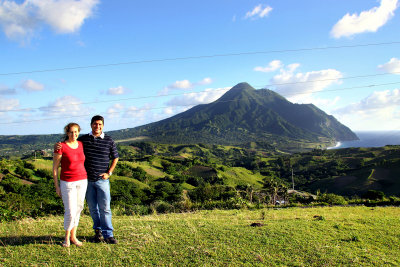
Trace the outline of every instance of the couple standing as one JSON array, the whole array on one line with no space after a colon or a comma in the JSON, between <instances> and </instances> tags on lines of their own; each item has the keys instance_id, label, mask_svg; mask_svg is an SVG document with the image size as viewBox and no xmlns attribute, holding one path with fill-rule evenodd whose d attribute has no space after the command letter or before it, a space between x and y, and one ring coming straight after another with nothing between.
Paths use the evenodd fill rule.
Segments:
<instances>
[{"instance_id":1,"label":"couple standing","mask_svg":"<svg viewBox=\"0 0 400 267\"><path fill-rule=\"evenodd\" d=\"M97 115L91 119L91 127L92 131L88 134L79 137L80 127L77 123L70 123L64 128L65 136L65 142L55 144L54 148L53 167L53 176L57 194L62 197L65 211L64 218L65 239L62 245L65 247L69 247L71 243L77 246L82 246L82 242L77 239L76 234L77 227L79 222L80 214L83 209L85 195L93 222L93 228L95 231L94 242L100 242L103 236L105 243L114 244L118 243L113 234L113 228L111 220L111 209L110 204L111 200L109 179L118 161L119 156L114 142L111 137L103 133L104 117ZM60 186L58 182L58 170L61 162Z\"/></svg>"}]
</instances>

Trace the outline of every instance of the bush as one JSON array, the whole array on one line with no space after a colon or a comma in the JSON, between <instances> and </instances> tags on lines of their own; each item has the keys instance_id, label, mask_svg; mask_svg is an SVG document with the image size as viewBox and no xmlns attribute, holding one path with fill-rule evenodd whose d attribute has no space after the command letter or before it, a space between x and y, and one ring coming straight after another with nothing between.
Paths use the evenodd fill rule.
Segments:
<instances>
[{"instance_id":1,"label":"bush","mask_svg":"<svg viewBox=\"0 0 400 267\"><path fill-rule=\"evenodd\" d=\"M325 193L319 196L318 195L317 201L322 203L326 203L332 205L346 205L347 203L343 196L338 195L331 193Z\"/></svg>"},{"instance_id":2,"label":"bush","mask_svg":"<svg viewBox=\"0 0 400 267\"><path fill-rule=\"evenodd\" d=\"M154 213L169 213L174 212L174 206L164 201L160 200L153 202L150 206Z\"/></svg>"},{"instance_id":3,"label":"bush","mask_svg":"<svg viewBox=\"0 0 400 267\"><path fill-rule=\"evenodd\" d=\"M368 190L363 196L363 198L371 200L383 200L385 196L385 194L381 191L372 190Z\"/></svg>"},{"instance_id":4,"label":"bush","mask_svg":"<svg viewBox=\"0 0 400 267\"><path fill-rule=\"evenodd\" d=\"M53 174L51 170L43 169L38 169L35 171L35 175L39 177L41 177L47 179L53 179Z\"/></svg>"}]
</instances>

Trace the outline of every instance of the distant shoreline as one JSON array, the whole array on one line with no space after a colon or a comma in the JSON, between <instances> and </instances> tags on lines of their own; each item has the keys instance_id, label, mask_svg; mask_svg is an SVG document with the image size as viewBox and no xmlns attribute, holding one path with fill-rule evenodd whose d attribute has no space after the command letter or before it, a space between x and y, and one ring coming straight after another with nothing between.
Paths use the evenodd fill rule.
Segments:
<instances>
[{"instance_id":1,"label":"distant shoreline","mask_svg":"<svg viewBox=\"0 0 400 267\"><path fill-rule=\"evenodd\" d=\"M332 149L336 149L354 147L382 147L388 145L400 145L400 131L361 131L355 132L359 139L360 140L348 141L338 141L335 146L330 147L326 148L330 150Z\"/></svg>"}]
</instances>

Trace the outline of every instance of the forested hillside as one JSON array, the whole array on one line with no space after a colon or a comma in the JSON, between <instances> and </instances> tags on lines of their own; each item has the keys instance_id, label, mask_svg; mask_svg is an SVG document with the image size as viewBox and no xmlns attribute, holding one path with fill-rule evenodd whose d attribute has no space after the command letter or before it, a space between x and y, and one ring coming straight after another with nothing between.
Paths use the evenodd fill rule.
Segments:
<instances>
[{"instance_id":1,"label":"forested hillside","mask_svg":"<svg viewBox=\"0 0 400 267\"><path fill-rule=\"evenodd\" d=\"M120 214L147 214L153 211L166 212L219 208L225 209L240 208L254 208L280 204L287 205L309 205L359 203L370 203L374 201L387 204L398 204L400 184L400 157L399 146L388 146L379 148L326 150L314 150L306 153L284 154L264 149L254 149L258 146L254 142L246 148L206 144L176 145L139 142L128 145L119 145L120 160L111 179L113 204L115 210ZM48 214L59 214L63 211L61 200L56 196L51 173L52 163L51 157L43 157L39 156L21 159L1 159L0 164L0 217L5 220L27 216L40 216Z\"/></svg>"}]
</instances>

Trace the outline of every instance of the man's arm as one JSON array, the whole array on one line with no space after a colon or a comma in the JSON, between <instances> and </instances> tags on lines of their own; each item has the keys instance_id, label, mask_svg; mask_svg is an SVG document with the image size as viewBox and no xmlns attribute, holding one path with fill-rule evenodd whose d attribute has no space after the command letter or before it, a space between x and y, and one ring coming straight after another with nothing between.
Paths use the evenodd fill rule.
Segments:
<instances>
[{"instance_id":1,"label":"man's arm","mask_svg":"<svg viewBox=\"0 0 400 267\"><path fill-rule=\"evenodd\" d=\"M102 176L102 179L107 180L112 175L109 175L110 172L111 174L114 170L116 166L119 159L120 158L114 158L111 163L111 164L107 173L104 173L99 176Z\"/></svg>"},{"instance_id":2,"label":"man's arm","mask_svg":"<svg viewBox=\"0 0 400 267\"><path fill-rule=\"evenodd\" d=\"M58 142L54 144L54 151L56 151L60 150L62 146L61 143L62 142Z\"/></svg>"}]
</instances>

